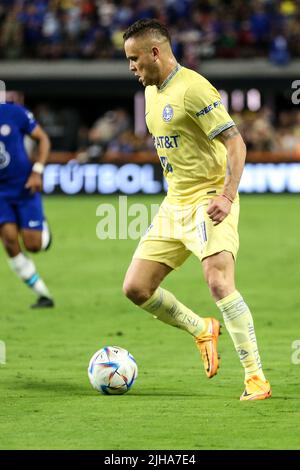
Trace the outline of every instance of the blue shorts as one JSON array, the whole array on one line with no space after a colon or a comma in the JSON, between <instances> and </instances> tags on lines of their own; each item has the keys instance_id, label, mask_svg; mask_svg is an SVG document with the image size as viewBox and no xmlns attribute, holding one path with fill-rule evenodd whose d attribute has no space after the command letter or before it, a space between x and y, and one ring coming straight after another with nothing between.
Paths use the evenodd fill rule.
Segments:
<instances>
[{"instance_id":1,"label":"blue shorts","mask_svg":"<svg viewBox=\"0 0 300 470\"><path fill-rule=\"evenodd\" d=\"M22 197L12 197L0 195L0 224L11 223L15 223L20 229L42 230L44 217L41 193L36 193L32 194L29 194Z\"/></svg>"}]
</instances>

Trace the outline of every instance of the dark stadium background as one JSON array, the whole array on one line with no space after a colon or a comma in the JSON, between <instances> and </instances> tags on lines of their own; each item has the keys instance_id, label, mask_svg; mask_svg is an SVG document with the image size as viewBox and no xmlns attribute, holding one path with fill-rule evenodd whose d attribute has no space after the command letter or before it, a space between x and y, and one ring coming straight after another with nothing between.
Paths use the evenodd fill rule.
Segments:
<instances>
[{"instance_id":1,"label":"dark stadium background","mask_svg":"<svg viewBox=\"0 0 300 470\"><path fill-rule=\"evenodd\" d=\"M227 95L225 102L240 128L248 147L248 162L298 162L300 157L300 120L298 84L300 65L300 1L219 1L169 0L163 1L107 0L62 1L58 0L10 1L1 0L0 5L1 31L0 52L1 62L0 77L6 84L7 89L21 92L19 97L34 113L51 137L53 151L49 162L64 163L74 158L81 163L97 163L110 162L121 164L132 160L136 163L157 163L152 143L144 130L142 96L138 98L139 104L135 105L134 96L143 92L142 87L130 73L122 51L122 35L127 26L139 18L155 17L168 24L173 40L173 48L180 63L199 71ZM126 115L117 119L111 137L91 136L91 129L97 120L105 120L108 113L122 109ZM288 185L283 185L282 190L289 190ZM292 190L300 191L300 187Z\"/></svg>"},{"instance_id":2,"label":"dark stadium background","mask_svg":"<svg viewBox=\"0 0 300 470\"><path fill-rule=\"evenodd\" d=\"M292 345L299 337L299 246L299 197L287 193L300 193L300 0L292 0L0 0L0 80L5 82L10 98L25 104L34 114L51 138L52 150L44 175L45 207L54 235L53 249L34 258L55 296L57 309L38 315L27 308L33 298L7 268L3 250L0 266L0 339L7 344L7 364L0 366L0 449L299 449L299 365L291 361ZM169 331L132 307L121 293L122 281L137 240L98 240L95 233L97 223L96 208L103 202L118 206L117 193L130 194L129 203L160 203L163 185L161 173L151 140L145 131L143 112L143 88L130 73L122 49L122 32L136 19L156 17L170 28L175 53L179 62L200 72L219 89L247 144L247 163L241 186L241 207L241 247L237 272L240 287L252 308L263 361L272 385L274 398L247 408L238 402L242 384L241 371L227 334L222 336L222 369L212 384L207 382L199 372L198 358L189 339L177 331ZM90 357L103 345L113 343L126 348L136 357L139 368L139 379L131 392L119 399L96 396L87 381L86 368ZM192 308L217 315L216 309L200 276L199 262L190 259L181 270L166 281L167 287ZM111 171L112 184L108 187L101 184L101 174ZM34 149L28 141L28 148L34 159ZM95 175L87 180L87 171Z\"/></svg>"}]
</instances>

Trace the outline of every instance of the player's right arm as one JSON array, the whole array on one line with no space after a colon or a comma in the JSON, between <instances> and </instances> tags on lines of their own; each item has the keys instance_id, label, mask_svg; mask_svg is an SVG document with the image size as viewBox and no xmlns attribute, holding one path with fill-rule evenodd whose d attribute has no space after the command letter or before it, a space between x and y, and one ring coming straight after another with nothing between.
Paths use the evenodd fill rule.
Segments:
<instances>
[{"instance_id":1,"label":"player's right arm","mask_svg":"<svg viewBox=\"0 0 300 470\"><path fill-rule=\"evenodd\" d=\"M232 203L236 195L244 166L246 155L246 148L243 140L233 120L226 110L216 89L206 80L202 78L198 83L196 82L191 85L187 91L185 97L185 104L186 110L189 115L197 124L205 134L209 140L217 139L220 140L227 150L227 165L224 185L222 195L216 197L212 199L207 212L212 221L216 225L223 221L230 212Z\"/></svg>"},{"instance_id":2,"label":"player's right arm","mask_svg":"<svg viewBox=\"0 0 300 470\"><path fill-rule=\"evenodd\" d=\"M237 193L240 181L243 171L245 163L246 155L246 146L242 137L239 131L236 126L234 126L222 132L218 137L227 149L227 158L226 173L223 191L223 195L233 201Z\"/></svg>"},{"instance_id":3,"label":"player's right arm","mask_svg":"<svg viewBox=\"0 0 300 470\"><path fill-rule=\"evenodd\" d=\"M48 136L38 123L34 128L30 134L30 137L34 139L38 144L38 155L36 160L32 168L32 172L29 177L26 183L25 187L33 192L38 192L42 190L42 176L45 164L47 162L50 150L50 141Z\"/></svg>"},{"instance_id":4,"label":"player's right arm","mask_svg":"<svg viewBox=\"0 0 300 470\"><path fill-rule=\"evenodd\" d=\"M246 156L246 146L236 126L235 125L220 133L218 137L227 149L227 159L225 180L222 194L212 200L207 212L212 221L216 225L222 222L230 212L232 203L237 193L241 177L243 172Z\"/></svg>"}]
</instances>

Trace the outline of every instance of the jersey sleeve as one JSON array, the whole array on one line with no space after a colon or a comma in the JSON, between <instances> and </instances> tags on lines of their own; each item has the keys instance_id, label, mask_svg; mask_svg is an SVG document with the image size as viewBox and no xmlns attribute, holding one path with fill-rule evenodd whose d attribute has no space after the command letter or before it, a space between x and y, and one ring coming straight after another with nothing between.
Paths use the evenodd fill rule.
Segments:
<instances>
[{"instance_id":1,"label":"jersey sleeve","mask_svg":"<svg viewBox=\"0 0 300 470\"><path fill-rule=\"evenodd\" d=\"M208 82L204 84L200 82L194 82L187 90L185 94L184 103L186 112L192 119L202 130L211 141L213 139L223 131L235 125L235 124L222 103L221 98L217 90Z\"/></svg>"},{"instance_id":2,"label":"jersey sleeve","mask_svg":"<svg viewBox=\"0 0 300 470\"><path fill-rule=\"evenodd\" d=\"M20 128L23 134L28 134L29 136L37 125L37 121L35 120L34 116L30 111L23 107L19 106L18 111L18 121Z\"/></svg>"}]
</instances>

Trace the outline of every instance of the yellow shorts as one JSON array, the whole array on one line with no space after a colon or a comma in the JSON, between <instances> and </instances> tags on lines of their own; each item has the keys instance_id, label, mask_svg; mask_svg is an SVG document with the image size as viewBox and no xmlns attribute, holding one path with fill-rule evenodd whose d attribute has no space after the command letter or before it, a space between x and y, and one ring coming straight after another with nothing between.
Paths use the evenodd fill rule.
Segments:
<instances>
[{"instance_id":1,"label":"yellow shorts","mask_svg":"<svg viewBox=\"0 0 300 470\"><path fill-rule=\"evenodd\" d=\"M175 269L182 265L192 252L201 261L207 257L225 250L231 253L236 258L239 246L238 226L239 212L239 198L237 197L232 205L230 214L219 224L214 226L206 211L210 200L206 197L198 201L198 204L179 206L171 205L166 197L143 238L142 237L133 257L135 258L151 260L163 263Z\"/></svg>"}]
</instances>

